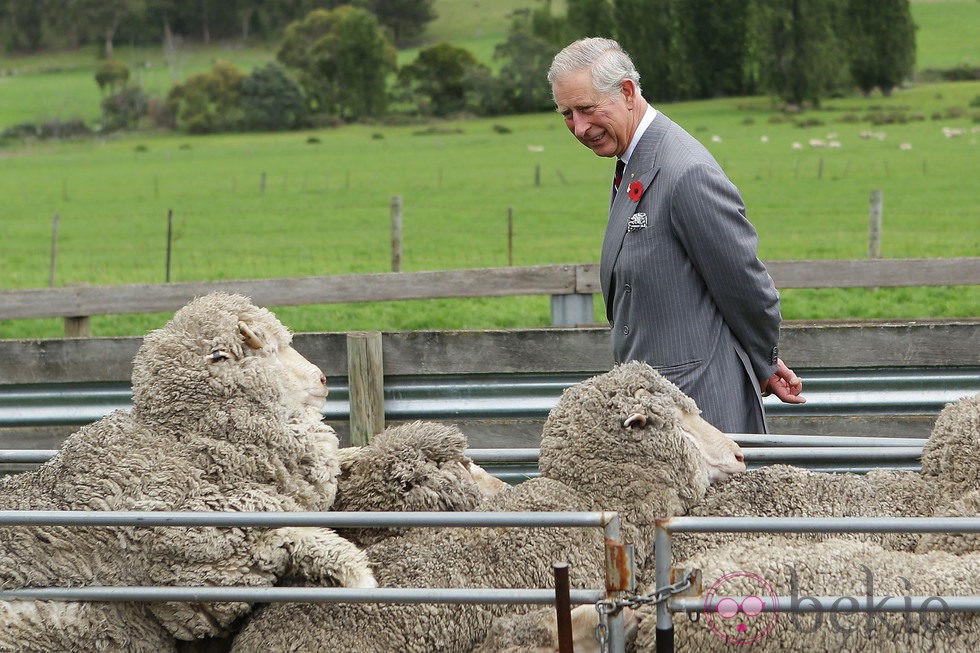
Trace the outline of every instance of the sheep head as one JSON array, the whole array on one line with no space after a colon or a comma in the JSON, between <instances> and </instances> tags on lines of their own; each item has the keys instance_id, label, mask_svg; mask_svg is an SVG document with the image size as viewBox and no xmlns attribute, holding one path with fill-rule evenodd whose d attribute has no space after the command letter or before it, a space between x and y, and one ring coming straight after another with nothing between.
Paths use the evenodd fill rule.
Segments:
<instances>
[{"instance_id":1,"label":"sheep head","mask_svg":"<svg viewBox=\"0 0 980 653\"><path fill-rule=\"evenodd\" d=\"M943 494L951 501L972 491L980 491L980 467L976 462L980 452L980 394L975 394L946 405L939 414L921 456L923 476L935 478Z\"/></svg>"},{"instance_id":2,"label":"sheep head","mask_svg":"<svg viewBox=\"0 0 980 653\"><path fill-rule=\"evenodd\" d=\"M417 421L412 423L388 427L367 446L340 449L341 473L338 479L338 490L333 509L351 511L462 511L474 509L483 498L500 490L505 484L477 466L464 454L467 444L465 436L456 426ZM350 538L366 546L397 533L399 529L357 529L343 532Z\"/></svg>"},{"instance_id":3,"label":"sheep head","mask_svg":"<svg viewBox=\"0 0 980 653\"><path fill-rule=\"evenodd\" d=\"M661 516L681 513L704 495L710 482L724 479L745 469L741 451L732 440L703 420L694 401L645 363L631 362L568 388L547 419L541 444L540 467L543 475L573 486L590 485L589 494L609 509L627 509L649 499L649 509L661 511Z\"/></svg>"},{"instance_id":4,"label":"sheep head","mask_svg":"<svg viewBox=\"0 0 980 653\"><path fill-rule=\"evenodd\" d=\"M270 311L256 306L247 297L222 293L213 293L194 300L178 311L167 325L148 334L134 360L133 383L134 412L149 420L171 424L182 416L207 422L209 410L235 411L234 406L249 412L248 404L272 411L279 417L290 414L318 415L327 394L326 379L321 371L291 347L291 334Z\"/></svg>"}]
</instances>

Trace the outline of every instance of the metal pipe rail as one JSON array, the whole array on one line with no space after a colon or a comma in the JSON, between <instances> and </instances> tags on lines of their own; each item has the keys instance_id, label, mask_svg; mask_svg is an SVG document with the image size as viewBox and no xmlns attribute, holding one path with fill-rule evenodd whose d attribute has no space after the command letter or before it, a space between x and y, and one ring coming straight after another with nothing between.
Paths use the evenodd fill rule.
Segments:
<instances>
[{"instance_id":1,"label":"metal pipe rail","mask_svg":"<svg viewBox=\"0 0 980 653\"><path fill-rule=\"evenodd\" d=\"M977 392L980 387L980 367L941 370L921 369L879 370L875 371L798 369L806 384L807 404L789 407L771 396L764 400L768 416L888 415L935 414L947 403ZM384 412L387 420L499 418L544 418L557 403L564 389L589 377L584 374L524 375L441 375L437 378L411 377L391 377L384 380ZM114 410L131 408L131 390L128 382L88 382L0 385L0 427L19 428L88 424L106 416ZM328 421L342 422L350 419L350 390L347 378L328 376L330 391L323 413Z\"/></svg>"},{"instance_id":2,"label":"metal pipe rail","mask_svg":"<svg viewBox=\"0 0 980 653\"><path fill-rule=\"evenodd\" d=\"M288 512L142 511L6 510L0 510L0 526L127 526L144 527L199 526L228 527L318 527L341 528L436 527L601 527L608 530L607 537L618 540L619 518L616 512L389 512L345 512L341 511L319 512L300 511Z\"/></svg>"},{"instance_id":3,"label":"metal pipe rail","mask_svg":"<svg viewBox=\"0 0 980 653\"><path fill-rule=\"evenodd\" d=\"M913 532L980 533L980 517L770 517L701 517L679 516L657 520L655 539L656 561L656 587L666 587L670 585L672 558L670 534L676 532L798 533L868 533L873 532L890 533ZM885 612L906 611L913 604L926 607L920 609L924 611L938 611L943 604L956 607L956 611L980 612L980 596L898 597L821 597L820 609L801 607L811 602L793 602L787 596L777 596L776 602L785 611L855 612L872 609ZM704 597L672 597L657 604L656 643L658 653L674 650L674 635L672 611L701 612L712 609L722 599L731 598L741 603L742 597L717 596L714 601L706 601ZM932 607L931 601L938 607Z\"/></svg>"},{"instance_id":4,"label":"metal pipe rail","mask_svg":"<svg viewBox=\"0 0 980 653\"><path fill-rule=\"evenodd\" d=\"M621 540L620 521L617 512L394 512L253 512L227 513L196 511L62 511L2 510L0 514L0 527L22 525L171 527L176 526L258 527L394 527L602 527L606 542ZM243 601L247 602L292 601L410 603L461 603L554 604L556 599L554 590L508 588L504 589L470 588L312 588L184 587L117 587L25 588L0 591L0 600L185 601ZM608 649L615 653L625 652L625 626L621 610L608 618ZM574 603L587 604L623 594L614 590L572 590L569 598ZM607 567L607 587L613 587Z\"/></svg>"},{"instance_id":5,"label":"metal pipe rail","mask_svg":"<svg viewBox=\"0 0 980 653\"><path fill-rule=\"evenodd\" d=\"M550 605L555 603L555 591L547 589L503 588L392 588L254 587L100 586L96 587L32 588L0 590L0 601L11 600L111 601L166 602L238 602L261 603L292 602L420 604L427 603L464 604ZM600 590L571 589L569 595L572 604L593 604L605 599L605 592Z\"/></svg>"},{"instance_id":6,"label":"metal pipe rail","mask_svg":"<svg viewBox=\"0 0 980 653\"><path fill-rule=\"evenodd\" d=\"M808 600L792 602L789 597L781 596L773 603L765 602L760 606L761 612L869 612L980 612L980 596L941 596L865 597L847 596L845 601L841 601L839 596L807 596ZM719 603L725 599L732 598L740 603L747 597L733 596L720 596L711 598L685 597L669 600L671 608L688 613L716 610ZM786 610L787 605L793 606L793 610Z\"/></svg>"},{"instance_id":7,"label":"metal pipe rail","mask_svg":"<svg viewBox=\"0 0 980 653\"><path fill-rule=\"evenodd\" d=\"M917 463L921 454L925 439L825 436L770 435L758 436L756 440L749 435L735 434L730 436L743 447L747 462L762 464L791 461L818 462L869 461ZM540 453L540 448L502 448L498 449L466 449L465 454L481 465L537 465ZM45 462L57 454L57 449L0 449L0 463L40 464ZM766 444L771 446L752 446L753 443Z\"/></svg>"}]
</instances>

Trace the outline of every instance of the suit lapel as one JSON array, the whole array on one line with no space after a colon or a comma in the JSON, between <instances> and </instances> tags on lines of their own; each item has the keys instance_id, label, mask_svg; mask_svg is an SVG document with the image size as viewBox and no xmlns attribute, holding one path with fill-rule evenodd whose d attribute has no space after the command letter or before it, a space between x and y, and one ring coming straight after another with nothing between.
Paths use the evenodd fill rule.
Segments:
<instances>
[{"instance_id":1,"label":"suit lapel","mask_svg":"<svg viewBox=\"0 0 980 653\"><path fill-rule=\"evenodd\" d=\"M607 304L607 316L611 314L612 296L611 287L612 273L626 234L629 220L642 197L635 201L629 197L629 187L632 182L639 182L642 186L642 194L649 192L660 169L657 156L668 126L673 123L659 111L656 117L641 137L626 166L620 188L611 202L608 220L603 242L600 266L600 280Z\"/></svg>"}]
</instances>

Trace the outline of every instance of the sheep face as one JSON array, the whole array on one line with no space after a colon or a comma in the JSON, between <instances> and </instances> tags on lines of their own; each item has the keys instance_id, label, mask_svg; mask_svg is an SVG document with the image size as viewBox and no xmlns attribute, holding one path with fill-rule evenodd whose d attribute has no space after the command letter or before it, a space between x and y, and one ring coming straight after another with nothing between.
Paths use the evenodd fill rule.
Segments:
<instances>
[{"instance_id":1,"label":"sheep face","mask_svg":"<svg viewBox=\"0 0 980 653\"><path fill-rule=\"evenodd\" d=\"M241 402L243 409L253 413L256 406L280 418L289 414L312 416L322 408L327 393L326 380L319 368L304 358L291 347L291 334L268 310L254 306L245 296L214 293L197 299L178 311L167 325L148 334L134 361L133 384L134 409L146 420L171 424L179 418L171 407L179 400L182 415L196 415L199 422L208 422L209 411ZM188 405L197 407L196 413L186 410Z\"/></svg>"},{"instance_id":2,"label":"sheep face","mask_svg":"<svg viewBox=\"0 0 980 653\"><path fill-rule=\"evenodd\" d=\"M663 487L677 493L674 500L662 499L654 502L667 514L676 514L702 498L711 480L720 480L745 469L738 445L702 420L694 402L647 364L632 362L568 388L546 422L542 439L540 463L542 474L574 486L581 486L586 478L603 487L595 491L610 497L618 494L626 505L650 494L663 495Z\"/></svg>"},{"instance_id":3,"label":"sheep face","mask_svg":"<svg viewBox=\"0 0 980 653\"><path fill-rule=\"evenodd\" d=\"M682 433L693 443L704 458L708 469L709 480L712 484L726 480L732 475L746 471L743 455L738 445L725 434L706 421L697 413L688 411L686 407L676 406L678 423Z\"/></svg>"}]
</instances>

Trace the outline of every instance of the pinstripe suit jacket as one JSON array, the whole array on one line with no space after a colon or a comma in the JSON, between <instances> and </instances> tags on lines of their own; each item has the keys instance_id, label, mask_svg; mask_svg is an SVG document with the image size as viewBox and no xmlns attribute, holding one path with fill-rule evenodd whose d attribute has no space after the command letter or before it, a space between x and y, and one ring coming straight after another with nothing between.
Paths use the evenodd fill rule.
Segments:
<instances>
[{"instance_id":1,"label":"pinstripe suit jacket","mask_svg":"<svg viewBox=\"0 0 980 653\"><path fill-rule=\"evenodd\" d=\"M775 372L780 316L778 292L757 254L758 235L746 217L742 198L710 153L689 134L659 111L632 152L619 190L612 200L602 249L600 275L608 320L611 324L613 355L617 362L640 360L651 364L697 402L706 420L725 432L765 433L765 418L758 383Z\"/></svg>"}]
</instances>

